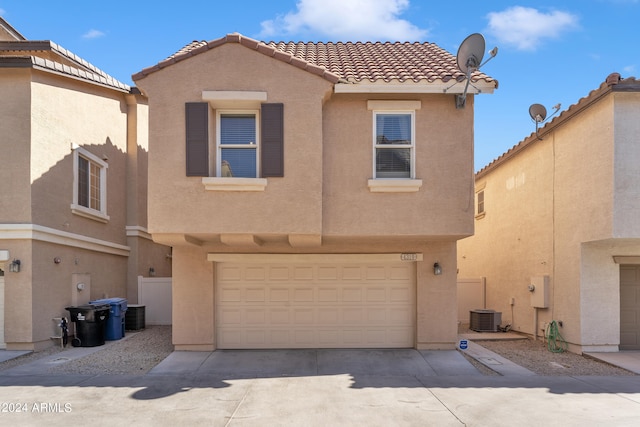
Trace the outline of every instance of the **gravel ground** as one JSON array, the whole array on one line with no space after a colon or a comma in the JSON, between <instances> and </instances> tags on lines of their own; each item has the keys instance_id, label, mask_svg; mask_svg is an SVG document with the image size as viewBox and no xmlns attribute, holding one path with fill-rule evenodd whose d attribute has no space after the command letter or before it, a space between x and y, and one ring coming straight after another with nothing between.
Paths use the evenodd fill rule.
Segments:
<instances>
[{"instance_id":1,"label":"gravel ground","mask_svg":"<svg viewBox=\"0 0 640 427\"><path fill-rule=\"evenodd\" d=\"M172 352L171 335L171 326L148 326L146 329L134 332L128 331L124 339L108 343L103 349L79 359L73 360L63 364L52 366L49 373L56 374L74 373L79 374L111 374L144 375ZM621 368L587 357L570 352L557 353L549 352L544 342L524 338L520 340L475 340L474 342L540 375L558 375L577 376L596 375L615 376L635 374ZM0 363L0 371L24 364L54 354L64 355L64 349L55 346L45 350ZM500 375L463 352L462 353L483 375Z\"/></svg>"},{"instance_id":2,"label":"gravel ground","mask_svg":"<svg viewBox=\"0 0 640 427\"><path fill-rule=\"evenodd\" d=\"M165 358L174 350L171 341L171 326L148 326L143 331L126 331L125 338L117 341L110 342L102 349L84 357L51 367L49 372L53 374L73 373L78 374L114 374L143 375ZM0 371L5 369L24 364L54 354L59 354L63 358L65 349L55 346L45 350L0 363Z\"/></svg>"},{"instance_id":3,"label":"gravel ground","mask_svg":"<svg viewBox=\"0 0 640 427\"><path fill-rule=\"evenodd\" d=\"M474 342L539 375L556 376L560 375L573 376L588 376L595 375L610 376L637 375L632 372L589 357L569 352L555 353L548 350L546 345L542 340L536 341L527 338L519 340L474 341ZM478 368L486 375L499 375L486 368Z\"/></svg>"}]
</instances>

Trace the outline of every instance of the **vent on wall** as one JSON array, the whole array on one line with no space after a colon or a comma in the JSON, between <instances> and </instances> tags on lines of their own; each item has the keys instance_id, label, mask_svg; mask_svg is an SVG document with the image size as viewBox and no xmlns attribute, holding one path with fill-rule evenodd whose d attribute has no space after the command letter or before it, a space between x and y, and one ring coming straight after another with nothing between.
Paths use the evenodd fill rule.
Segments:
<instances>
[{"instance_id":1,"label":"vent on wall","mask_svg":"<svg viewBox=\"0 0 640 427\"><path fill-rule=\"evenodd\" d=\"M493 310L470 310L470 329L479 332L497 332L498 328L501 323L501 312L496 312Z\"/></svg>"}]
</instances>

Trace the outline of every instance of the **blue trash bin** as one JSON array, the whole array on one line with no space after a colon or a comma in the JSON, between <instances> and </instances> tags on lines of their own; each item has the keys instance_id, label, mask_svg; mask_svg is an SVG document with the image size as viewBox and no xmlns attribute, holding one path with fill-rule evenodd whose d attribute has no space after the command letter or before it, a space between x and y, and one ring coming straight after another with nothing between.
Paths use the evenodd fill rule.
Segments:
<instances>
[{"instance_id":1,"label":"blue trash bin","mask_svg":"<svg viewBox=\"0 0 640 427\"><path fill-rule=\"evenodd\" d=\"M125 335L125 316L127 309L127 300L124 298L108 298L91 301L88 304L108 304L110 307L109 317L105 323L105 333L104 335L106 340L117 340L122 339Z\"/></svg>"}]
</instances>

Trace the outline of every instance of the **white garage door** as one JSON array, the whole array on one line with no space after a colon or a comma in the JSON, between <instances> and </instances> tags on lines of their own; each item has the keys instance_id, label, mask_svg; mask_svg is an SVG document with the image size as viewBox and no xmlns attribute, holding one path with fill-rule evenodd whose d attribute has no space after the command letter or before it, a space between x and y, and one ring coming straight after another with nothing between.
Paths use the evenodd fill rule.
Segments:
<instances>
[{"instance_id":1,"label":"white garage door","mask_svg":"<svg viewBox=\"0 0 640 427\"><path fill-rule=\"evenodd\" d=\"M221 349L304 348L392 348L413 347L415 339L415 263L329 264L298 263L292 264L257 264L217 263L216 300L216 327L217 347Z\"/></svg>"}]
</instances>

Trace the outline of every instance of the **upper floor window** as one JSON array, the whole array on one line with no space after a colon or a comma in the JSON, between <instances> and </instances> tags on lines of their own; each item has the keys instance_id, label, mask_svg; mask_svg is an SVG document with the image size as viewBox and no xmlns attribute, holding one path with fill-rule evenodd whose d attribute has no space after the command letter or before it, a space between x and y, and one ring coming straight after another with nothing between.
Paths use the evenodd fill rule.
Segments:
<instances>
[{"instance_id":1,"label":"upper floor window","mask_svg":"<svg viewBox=\"0 0 640 427\"><path fill-rule=\"evenodd\" d=\"M254 178L259 177L258 165L259 153L258 134L259 130L258 123L258 111L218 111L217 116L217 143L218 151L216 168L218 177L231 177Z\"/></svg>"},{"instance_id":2,"label":"upper floor window","mask_svg":"<svg viewBox=\"0 0 640 427\"><path fill-rule=\"evenodd\" d=\"M98 157L81 147L74 148L74 181L73 202L71 206L73 212L79 215L106 222L109 218L106 209L106 186L107 182L106 175L108 164Z\"/></svg>"},{"instance_id":3,"label":"upper floor window","mask_svg":"<svg viewBox=\"0 0 640 427\"><path fill-rule=\"evenodd\" d=\"M415 138L414 131L415 127L414 120L415 116L413 111L374 111L374 149L375 153L374 166L374 175L375 179L386 178L398 178L413 179L415 175Z\"/></svg>"},{"instance_id":4,"label":"upper floor window","mask_svg":"<svg viewBox=\"0 0 640 427\"><path fill-rule=\"evenodd\" d=\"M210 105L205 102L186 102L185 107L186 155L186 175L191 177L200 176L207 191L265 191L268 178L284 177L284 107L282 103L258 102L266 99L266 92L252 92L205 91L202 96L213 104L216 116L215 164L210 165L209 157L209 123ZM210 176L211 165L215 172ZM237 107L241 103L243 110Z\"/></svg>"}]
</instances>

